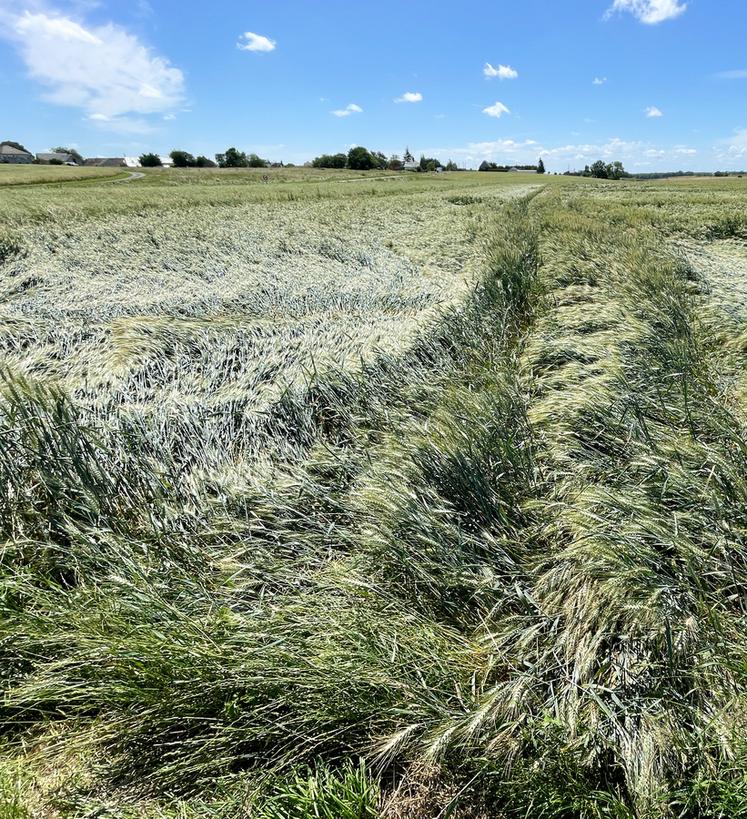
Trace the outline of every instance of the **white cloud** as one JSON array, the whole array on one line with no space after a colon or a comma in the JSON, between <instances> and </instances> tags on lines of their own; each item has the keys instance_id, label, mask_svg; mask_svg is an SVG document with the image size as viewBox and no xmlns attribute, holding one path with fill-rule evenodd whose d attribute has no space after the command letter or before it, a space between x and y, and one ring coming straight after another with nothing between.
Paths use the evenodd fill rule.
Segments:
<instances>
[{"instance_id":1,"label":"white cloud","mask_svg":"<svg viewBox=\"0 0 747 819\"><path fill-rule=\"evenodd\" d=\"M423 97L422 93L418 92L405 92L402 96L395 99L394 101L397 103L417 103L422 101Z\"/></svg>"},{"instance_id":2,"label":"white cloud","mask_svg":"<svg viewBox=\"0 0 747 819\"><path fill-rule=\"evenodd\" d=\"M11 19L3 34L16 44L30 76L48 88L46 99L53 103L82 109L89 120L113 129L120 125L127 131L137 128L141 131L150 127L144 119L130 120L127 115L166 114L183 103L184 79L182 72L170 64L168 60L155 54L133 35L113 24L90 27L64 16L51 12L26 12Z\"/></svg>"},{"instance_id":3,"label":"white cloud","mask_svg":"<svg viewBox=\"0 0 747 819\"><path fill-rule=\"evenodd\" d=\"M720 79L734 80L741 79L747 79L747 69L739 69L735 70L732 70L720 72L716 74L716 77Z\"/></svg>"},{"instance_id":4,"label":"white cloud","mask_svg":"<svg viewBox=\"0 0 747 819\"><path fill-rule=\"evenodd\" d=\"M335 117L342 118L347 117L355 113L362 113L363 109L356 104L352 103L345 107L347 108L335 110L331 112Z\"/></svg>"},{"instance_id":5,"label":"white cloud","mask_svg":"<svg viewBox=\"0 0 747 819\"><path fill-rule=\"evenodd\" d=\"M607 83L607 79L606 77L600 78L601 77L597 77L593 80L592 84L596 86L601 86L606 84Z\"/></svg>"},{"instance_id":6,"label":"white cloud","mask_svg":"<svg viewBox=\"0 0 747 819\"><path fill-rule=\"evenodd\" d=\"M489 78L493 78L497 77L501 79L514 79L518 78L518 72L510 66L501 64L497 68L489 63L486 63L483 70L485 77Z\"/></svg>"},{"instance_id":7,"label":"white cloud","mask_svg":"<svg viewBox=\"0 0 747 819\"><path fill-rule=\"evenodd\" d=\"M663 113L658 107L654 106L647 107L645 112L647 118L659 118L663 117Z\"/></svg>"},{"instance_id":8,"label":"white cloud","mask_svg":"<svg viewBox=\"0 0 747 819\"><path fill-rule=\"evenodd\" d=\"M741 129L736 131L733 135L725 139L719 140L716 146L716 158L722 161L737 160L742 161L747 158L747 129Z\"/></svg>"},{"instance_id":9,"label":"white cloud","mask_svg":"<svg viewBox=\"0 0 747 819\"><path fill-rule=\"evenodd\" d=\"M442 158L452 157L465 163L478 165L482 160L508 162L514 162L518 164L525 164L524 161L536 161L540 147L534 140L527 140L520 142L510 139L501 139L493 141L470 143L463 147L440 148L428 148L423 151L427 155Z\"/></svg>"},{"instance_id":10,"label":"white cloud","mask_svg":"<svg viewBox=\"0 0 747 819\"><path fill-rule=\"evenodd\" d=\"M651 25L657 24L677 17L686 11L688 5L678 0L615 0L609 12L626 11L631 13L641 22Z\"/></svg>"},{"instance_id":11,"label":"white cloud","mask_svg":"<svg viewBox=\"0 0 747 819\"><path fill-rule=\"evenodd\" d=\"M501 102L497 101L494 104L483 109L483 113L487 115L498 119L504 114L510 114L510 110Z\"/></svg>"},{"instance_id":12,"label":"white cloud","mask_svg":"<svg viewBox=\"0 0 747 819\"><path fill-rule=\"evenodd\" d=\"M663 170L689 164L698 153L695 149L682 145L663 147L642 141L627 141L615 137L601 143L568 144L548 147L530 139L519 141L510 138L484 142L472 142L464 146L423 149L426 155L435 156L445 162L450 157L466 165L475 167L485 160L503 164L533 164L541 155L547 164L557 170L564 170L568 167L581 168L599 159L609 162L616 160L623 161L626 167L633 170L653 165ZM747 159L747 129L734 137L731 144L725 146L726 150L733 147L731 154L732 159L738 150L743 150L743 156Z\"/></svg>"},{"instance_id":13,"label":"white cloud","mask_svg":"<svg viewBox=\"0 0 747 819\"><path fill-rule=\"evenodd\" d=\"M248 31L240 36L237 46L239 49L254 52L271 52L275 50L277 43L267 37Z\"/></svg>"}]
</instances>

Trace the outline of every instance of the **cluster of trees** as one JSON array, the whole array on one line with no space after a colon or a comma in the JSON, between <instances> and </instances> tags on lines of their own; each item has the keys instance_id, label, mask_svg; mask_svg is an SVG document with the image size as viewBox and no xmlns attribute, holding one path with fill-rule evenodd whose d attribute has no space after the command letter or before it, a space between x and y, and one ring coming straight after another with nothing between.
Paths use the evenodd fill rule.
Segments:
<instances>
[{"instance_id":1,"label":"cluster of trees","mask_svg":"<svg viewBox=\"0 0 747 819\"><path fill-rule=\"evenodd\" d=\"M603 179L618 180L624 178L631 178L632 175L625 171L622 161L617 161L610 163L606 163L602 160L598 160L590 166L586 165L583 171L568 172L564 175L588 177Z\"/></svg>"},{"instance_id":2,"label":"cluster of trees","mask_svg":"<svg viewBox=\"0 0 747 819\"><path fill-rule=\"evenodd\" d=\"M311 162L312 167L327 169L380 170L400 171L404 169L406 164L414 163L414 158L408 148L401 159L397 154L387 158L385 154L379 151L372 151L362 146L357 146L350 149L348 153L324 154L317 157ZM423 172L436 171L440 168L452 171L458 170L456 164L450 160L445 167L437 158L421 156L417 169Z\"/></svg>"},{"instance_id":3,"label":"cluster of trees","mask_svg":"<svg viewBox=\"0 0 747 819\"><path fill-rule=\"evenodd\" d=\"M272 166L270 161L259 157L256 153L251 153L247 156L245 152L240 151L233 146L222 153L216 154L215 159L219 167L224 168L243 168L247 167L256 168L264 168Z\"/></svg>"},{"instance_id":4,"label":"cluster of trees","mask_svg":"<svg viewBox=\"0 0 747 819\"><path fill-rule=\"evenodd\" d=\"M232 146L223 153L215 154L215 161L201 155L196 157L187 151L179 150L172 150L169 155L175 167L180 168L213 168L217 167L226 168L264 168L272 166L269 160L263 159L254 153L247 154ZM161 158L156 153L144 153L139 158L140 164L144 167L158 167L162 166Z\"/></svg>"},{"instance_id":5,"label":"cluster of trees","mask_svg":"<svg viewBox=\"0 0 747 819\"><path fill-rule=\"evenodd\" d=\"M546 174L546 169L543 160L540 158L537 165L499 165L493 162L483 161L478 170L482 172L508 172L513 170L532 171L541 174Z\"/></svg>"},{"instance_id":6,"label":"cluster of trees","mask_svg":"<svg viewBox=\"0 0 747 819\"><path fill-rule=\"evenodd\" d=\"M200 168L211 167L217 167L215 162L202 155L195 157L190 153L182 150L174 150L169 153L175 167L181 168L194 167Z\"/></svg>"}]
</instances>

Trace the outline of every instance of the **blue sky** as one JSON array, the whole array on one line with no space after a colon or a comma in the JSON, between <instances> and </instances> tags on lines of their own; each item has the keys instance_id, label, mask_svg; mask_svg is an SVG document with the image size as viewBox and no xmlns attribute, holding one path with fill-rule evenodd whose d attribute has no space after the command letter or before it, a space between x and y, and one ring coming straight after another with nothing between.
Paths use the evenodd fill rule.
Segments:
<instances>
[{"instance_id":1,"label":"blue sky","mask_svg":"<svg viewBox=\"0 0 747 819\"><path fill-rule=\"evenodd\" d=\"M321 152L336 152L357 144L401 155L406 147L474 168L483 159L506 163L534 162L542 154L550 171L577 167L598 158L621 159L632 170L747 168L747 53L743 44L747 20L746 0L437 0L389 0L357 5L341 0L220 0L208 3L183 0L0 0L0 139L15 139L36 151L71 143L87 155L119 155L181 148L209 156L231 145L277 160L300 163Z\"/></svg>"}]
</instances>

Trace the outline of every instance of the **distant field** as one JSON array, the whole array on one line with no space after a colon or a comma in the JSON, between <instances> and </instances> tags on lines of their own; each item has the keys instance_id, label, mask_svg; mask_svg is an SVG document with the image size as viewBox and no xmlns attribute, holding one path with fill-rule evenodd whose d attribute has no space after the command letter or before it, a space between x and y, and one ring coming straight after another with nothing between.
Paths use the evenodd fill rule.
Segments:
<instances>
[{"instance_id":1,"label":"distant field","mask_svg":"<svg viewBox=\"0 0 747 819\"><path fill-rule=\"evenodd\" d=\"M747 815L747 367L747 182L733 179L617 182L507 174L365 174L284 169L268 171L150 171L137 182L10 187L0 196L0 676L4 734L0 749L0 815L20 819L108 816L118 819L550 819L649 819Z\"/></svg>"},{"instance_id":2,"label":"distant field","mask_svg":"<svg viewBox=\"0 0 747 819\"><path fill-rule=\"evenodd\" d=\"M113 176L122 174L122 169L112 168L83 167L38 165L17 165L0 163L0 186L67 182Z\"/></svg>"}]
</instances>

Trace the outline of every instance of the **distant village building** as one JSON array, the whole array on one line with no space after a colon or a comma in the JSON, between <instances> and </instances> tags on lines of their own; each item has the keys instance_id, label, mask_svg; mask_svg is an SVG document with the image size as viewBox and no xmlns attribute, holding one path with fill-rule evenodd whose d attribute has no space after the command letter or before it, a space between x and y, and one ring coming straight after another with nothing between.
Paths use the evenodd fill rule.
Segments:
<instances>
[{"instance_id":1,"label":"distant village building","mask_svg":"<svg viewBox=\"0 0 747 819\"><path fill-rule=\"evenodd\" d=\"M512 167L509 172L516 173L535 174L537 173L536 169L532 169Z\"/></svg>"},{"instance_id":2,"label":"distant village building","mask_svg":"<svg viewBox=\"0 0 747 819\"><path fill-rule=\"evenodd\" d=\"M39 164L53 164L76 165L78 164L76 157L72 154L65 152L45 152L36 154L36 159Z\"/></svg>"},{"instance_id":3,"label":"distant village building","mask_svg":"<svg viewBox=\"0 0 747 819\"><path fill-rule=\"evenodd\" d=\"M127 167L125 163L125 157L114 157L106 158L98 157L96 158L89 158L84 161L84 166L97 167Z\"/></svg>"},{"instance_id":4,"label":"distant village building","mask_svg":"<svg viewBox=\"0 0 747 819\"><path fill-rule=\"evenodd\" d=\"M31 164L34 160L34 155L25 150L16 147L6 142L0 142L0 164Z\"/></svg>"}]
</instances>

